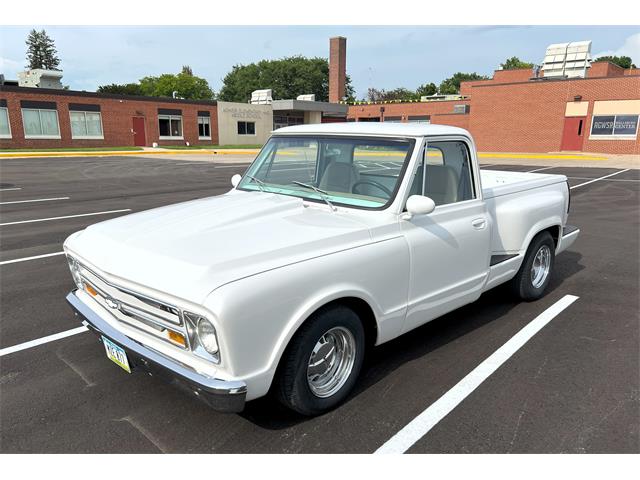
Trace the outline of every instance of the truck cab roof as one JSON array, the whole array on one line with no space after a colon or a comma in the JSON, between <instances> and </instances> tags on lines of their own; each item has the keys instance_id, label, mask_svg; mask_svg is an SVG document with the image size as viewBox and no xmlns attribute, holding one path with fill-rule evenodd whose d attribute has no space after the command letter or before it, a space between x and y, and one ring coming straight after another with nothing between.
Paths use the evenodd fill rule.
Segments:
<instances>
[{"instance_id":1,"label":"truck cab roof","mask_svg":"<svg viewBox=\"0 0 640 480\"><path fill-rule=\"evenodd\" d=\"M384 136L408 136L412 137L431 136L462 135L471 138L469 131L457 127L419 123L365 122L345 122L339 123L309 124L285 127L273 131L273 135L290 134L344 134Z\"/></svg>"}]
</instances>

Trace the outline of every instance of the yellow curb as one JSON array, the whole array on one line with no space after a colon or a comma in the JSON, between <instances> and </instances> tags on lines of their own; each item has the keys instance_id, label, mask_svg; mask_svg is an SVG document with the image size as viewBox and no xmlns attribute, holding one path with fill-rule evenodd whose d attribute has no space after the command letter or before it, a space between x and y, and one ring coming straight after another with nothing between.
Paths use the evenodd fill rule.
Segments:
<instances>
[{"instance_id":1,"label":"yellow curb","mask_svg":"<svg viewBox=\"0 0 640 480\"><path fill-rule=\"evenodd\" d=\"M523 159L548 159L565 160L563 159L572 160L608 160L607 157L583 155L559 154L538 154L496 153L478 153L478 156L484 158L500 158Z\"/></svg>"}]
</instances>

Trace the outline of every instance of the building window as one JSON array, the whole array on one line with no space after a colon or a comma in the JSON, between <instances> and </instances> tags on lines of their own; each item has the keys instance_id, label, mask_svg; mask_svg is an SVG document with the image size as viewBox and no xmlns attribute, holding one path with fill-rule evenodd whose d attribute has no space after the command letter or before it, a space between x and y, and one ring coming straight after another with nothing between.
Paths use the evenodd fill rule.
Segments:
<instances>
[{"instance_id":1,"label":"building window","mask_svg":"<svg viewBox=\"0 0 640 480\"><path fill-rule=\"evenodd\" d=\"M237 131L238 135L255 135L255 122L251 122L239 121L237 124Z\"/></svg>"},{"instance_id":2,"label":"building window","mask_svg":"<svg viewBox=\"0 0 640 480\"><path fill-rule=\"evenodd\" d=\"M8 113L8 109L4 107L0 107L0 138L12 138L9 120Z\"/></svg>"},{"instance_id":3,"label":"building window","mask_svg":"<svg viewBox=\"0 0 640 480\"><path fill-rule=\"evenodd\" d=\"M159 123L159 138L166 140L179 140L183 139L182 124L182 115L158 115Z\"/></svg>"},{"instance_id":4,"label":"building window","mask_svg":"<svg viewBox=\"0 0 640 480\"><path fill-rule=\"evenodd\" d=\"M424 123L429 124L430 122L430 115L419 115L415 116L408 116L408 122L411 123Z\"/></svg>"},{"instance_id":5,"label":"building window","mask_svg":"<svg viewBox=\"0 0 640 480\"><path fill-rule=\"evenodd\" d=\"M210 117L198 116L198 125L199 139L206 139L211 140L210 121Z\"/></svg>"},{"instance_id":6,"label":"building window","mask_svg":"<svg viewBox=\"0 0 640 480\"><path fill-rule=\"evenodd\" d=\"M590 138L599 139L635 139L637 135L639 115L598 115L593 116L590 135Z\"/></svg>"},{"instance_id":7,"label":"building window","mask_svg":"<svg viewBox=\"0 0 640 480\"><path fill-rule=\"evenodd\" d=\"M104 139L101 117L101 112L70 111L71 133L72 139Z\"/></svg>"},{"instance_id":8,"label":"building window","mask_svg":"<svg viewBox=\"0 0 640 480\"><path fill-rule=\"evenodd\" d=\"M384 117L384 122L389 123L401 123L402 119L402 117L400 116L388 116Z\"/></svg>"},{"instance_id":9,"label":"building window","mask_svg":"<svg viewBox=\"0 0 640 480\"><path fill-rule=\"evenodd\" d=\"M56 110L42 109L31 109L23 108L22 111L25 138L36 138L61 139L58 120L58 115Z\"/></svg>"}]
</instances>

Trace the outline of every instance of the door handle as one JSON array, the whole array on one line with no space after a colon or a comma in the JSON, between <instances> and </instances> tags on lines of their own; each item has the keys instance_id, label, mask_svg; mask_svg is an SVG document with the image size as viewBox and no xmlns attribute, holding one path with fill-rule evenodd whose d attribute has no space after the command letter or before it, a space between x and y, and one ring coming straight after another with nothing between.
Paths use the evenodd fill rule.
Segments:
<instances>
[{"instance_id":1,"label":"door handle","mask_svg":"<svg viewBox=\"0 0 640 480\"><path fill-rule=\"evenodd\" d=\"M486 220L483 218L476 218L478 219L474 219L471 223L472 225L475 229L480 230L484 229L486 225Z\"/></svg>"}]
</instances>

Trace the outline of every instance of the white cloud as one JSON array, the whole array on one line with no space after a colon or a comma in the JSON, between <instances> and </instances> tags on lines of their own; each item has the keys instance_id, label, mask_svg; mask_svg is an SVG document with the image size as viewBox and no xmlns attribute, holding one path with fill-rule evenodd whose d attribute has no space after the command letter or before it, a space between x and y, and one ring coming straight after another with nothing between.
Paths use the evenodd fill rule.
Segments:
<instances>
[{"instance_id":1,"label":"white cloud","mask_svg":"<svg viewBox=\"0 0 640 480\"><path fill-rule=\"evenodd\" d=\"M636 33L626 38L626 39L622 46L615 50L611 50L600 52L592 56L594 59L603 56L627 56L632 58L636 64L640 61L640 33Z\"/></svg>"},{"instance_id":2,"label":"white cloud","mask_svg":"<svg viewBox=\"0 0 640 480\"><path fill-rule=\"evenodd\" d=\"M11 79L17 79L17 72L25 69L22 62L14 60L8 58L0 57L0 73L5 75L6 78Z\"/></svg>"}]
</instances>

